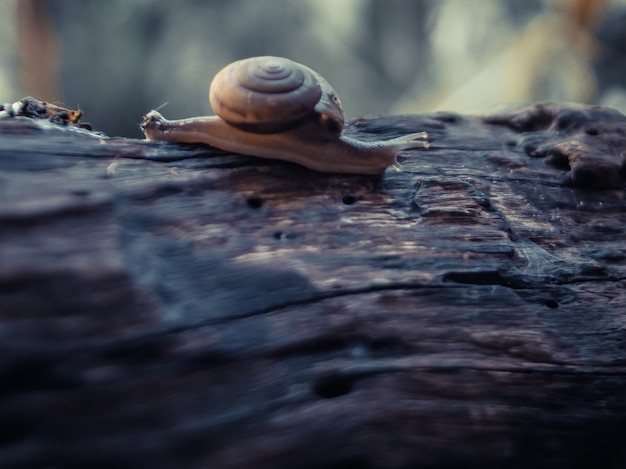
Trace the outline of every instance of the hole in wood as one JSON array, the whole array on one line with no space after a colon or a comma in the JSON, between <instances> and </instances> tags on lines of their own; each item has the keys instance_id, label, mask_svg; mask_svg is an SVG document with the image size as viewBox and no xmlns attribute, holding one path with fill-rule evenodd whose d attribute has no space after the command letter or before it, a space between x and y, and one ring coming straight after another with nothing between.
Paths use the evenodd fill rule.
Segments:
<instances>
[{"instance_id":1,"label":"hole in wood","mask_svg":"<svg viewBox=\"0 0 626 469\"><path fill-rule=\"evenodd\" d=\"M313 390L315 394L323 398L333 398L345 395L351 392L353 383L352 379L346 376L339 374L330 374L319 377L313 384Z\"/></svg>"},{"instance_id":2,"label":"hole in wood","mask_svg":"<svg viewBox=\"0 0 626 469\"><path fill-rule=\"evenodd\" d=\"M554 309L559 307L559 303L553 299L549 299L544 302L545 306L549 308Z\"/></svg>"},{"instance_id":3,"label":"hole in wood","mask_svg":"<svg viewBox=\"0 0 626 469\"><path fill-rule=\"evenodd\" d=\"M263 203L263 200L259 197L248 197L247 202L248 206L255 209L262 207Z\"/></svg>"},{"instance_id":4,"label":"hole in wood","mask_svg":"<svg viewBox=\"0 0 626 469\"><path fill-rule=\"evenodd\" d=\"M559 151L554 150L547 156L546 161L547 163L557 169L568 171L571 169L569 162L569 156Z\"/></svg>"},{"instance_id":5,"label":"hole in wood","mask_svg":"<svg viewBox=\"0 0 626 469\"><path fill-rule=\"evenodd\" d=\"M283 231L278 231L273 233L273 237L278 240L280 241L284 241L295 238L296 236L295 234L282 232Z\"/></svg>"},{"instance_id":6,"label":"hole in wood","mask_svg":"<svg viewBox=\"0 0 626 469\"><path fill-rule=\"evenodd\" d=\"M357 200L357 198L353 195L349 194L344 196L343 196L342 200L345 205L350 205L354 204Z\"/></svg>"}]
</instances>

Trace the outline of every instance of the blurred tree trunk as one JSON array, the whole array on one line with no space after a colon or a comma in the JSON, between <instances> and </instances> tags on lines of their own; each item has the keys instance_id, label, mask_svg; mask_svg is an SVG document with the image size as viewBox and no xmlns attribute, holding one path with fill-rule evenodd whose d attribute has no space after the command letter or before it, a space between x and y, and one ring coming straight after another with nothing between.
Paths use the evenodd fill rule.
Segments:
<instances>
[{"instance_id":1,"label":"blurred tree trunk","mask_svg":"<svg viewBox=\"0 0 626 469\"><path fill-rule=\"evenodd\" d=\"M17 4L18 36L17 43L19 47L18 59L19 63L19 81L22 88L40 99L53 102L58 99L59 46L58 37L49 10L49 2L45 0L19 0Z\"/></svg>"}]
</instances>

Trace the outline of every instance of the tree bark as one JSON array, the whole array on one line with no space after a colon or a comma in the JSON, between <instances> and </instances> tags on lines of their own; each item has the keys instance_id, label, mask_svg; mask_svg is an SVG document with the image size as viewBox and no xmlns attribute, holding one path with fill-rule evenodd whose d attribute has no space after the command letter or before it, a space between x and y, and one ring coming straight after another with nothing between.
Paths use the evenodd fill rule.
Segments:
<instances>
[{"instance_id":1,"label":"tree bark","mask_svg":"<svg viewBox=\"0 0 626 469\"><path fill-rule=\"evenodd\" d=\"M105 137L82 129L22 117L0 118L0 467L11 467L320 467L569 467L586 463L598 467L624 467L626 415L626 292L625 197L626 117L605 108L544 104L487 116L465 116L448 113L360 119L348 126L349 135L365 139L388 138L425 129L433 137L431 149L405 152L402 172L391 169L378 177L321 174L287 163L228 154L208 147Z\"/></svg>"}]
</instances>

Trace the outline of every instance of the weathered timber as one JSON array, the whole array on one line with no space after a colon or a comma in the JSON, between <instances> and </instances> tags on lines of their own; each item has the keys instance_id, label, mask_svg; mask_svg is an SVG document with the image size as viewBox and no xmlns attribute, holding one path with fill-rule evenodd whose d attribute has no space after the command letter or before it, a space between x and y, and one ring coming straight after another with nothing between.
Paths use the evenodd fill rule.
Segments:
<instances>
[{"instance_id":1,"label":"weathered timber","mask_svg":"<svg viewBox=\"0 0 626 469\"><path fill-rule=\"evenodd\" d=\"M607 109L577 106L540 105L484 117L470 117L447 113L355 120L347 132L371 140L425 129L432 137L431 149L406 152L402 173L391 169L379 177L321 174L287 163L228 154L199 145L181 145L114 138L21 117L0 121L0 467L248 467L263 468L546 467L625 467L626 391L626 210L625 193L626 117Z\"/></svg>"}]
</instances>

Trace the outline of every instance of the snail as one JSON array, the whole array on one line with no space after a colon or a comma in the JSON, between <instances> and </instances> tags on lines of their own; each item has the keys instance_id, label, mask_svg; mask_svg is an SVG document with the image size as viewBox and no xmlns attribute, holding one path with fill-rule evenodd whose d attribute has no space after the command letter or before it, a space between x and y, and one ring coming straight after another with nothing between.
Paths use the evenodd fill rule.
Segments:
<instances>
[{"instance_id":1,"label":"snail","mask_svg":"<svg viewBox=\"0 0 626 469\"><path fill-rule=\"evenodd\" d=\"M266 158L286 160L322 172L362 174L379 174L391 165L398 167L397 156L399 151L414 148L429 148L427 132L414 133L384 141L360 141L341 134L344 126L343 109L336 93L325 79L308 67L285 58L266 56L239 60L228 65L217 74L210 85L209 100L217 116L198 117L178 120L168 120L154 110L145 115L141 127L147 139L177 142L206 143L222 150Z\"/></svg>"}]
</instances>

